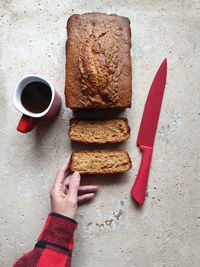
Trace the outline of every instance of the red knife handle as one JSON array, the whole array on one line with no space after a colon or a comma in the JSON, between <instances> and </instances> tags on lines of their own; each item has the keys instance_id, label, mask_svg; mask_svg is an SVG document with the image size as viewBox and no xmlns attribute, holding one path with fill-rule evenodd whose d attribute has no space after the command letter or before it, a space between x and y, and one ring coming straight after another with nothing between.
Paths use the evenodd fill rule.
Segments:
<instances>
[{"instance_id":1,"label":"red knife handle","mask_svg":"<svg viewBox=\"0 0 200 267\"><path fill-rule=\"evenodd\" d=\"M131 190L131 193L134 199L142 206L145 198L146 189L148 180L149 171L151 162L152 153L153 149L151 147L141 146L140 147L140 148L142 152L142 160L140 166L139 171L134 184Z\"/></svg>"},{"instance_id":2,"label":"red knife handle","mask_svg":"<svg viewBox=\"0 0 200 267\"><path fill-rule=\"evenodd\" d=\"M24 114L23 114L21 118L17 127L17 130L23 133L25 133L29 132L36 126L39 121L39 118L35 118L28 116Z\"/></svg>"}]
</instances>

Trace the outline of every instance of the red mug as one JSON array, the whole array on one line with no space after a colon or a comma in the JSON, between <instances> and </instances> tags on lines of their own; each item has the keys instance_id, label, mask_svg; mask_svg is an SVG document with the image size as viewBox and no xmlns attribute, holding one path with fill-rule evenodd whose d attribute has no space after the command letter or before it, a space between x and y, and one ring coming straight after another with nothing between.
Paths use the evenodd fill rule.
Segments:
<instances>
[{"instance_id":1,"label":"red mug","mask_svg":"<svg viewBox=\"0 0 200 267\"><path fill-rule=\"evenodd\" d=\"M18 84L14 93L13 98L13 102L17 110L23 113L18 125L17 130L23 133L30 132L37 124L41 119L51 119L55 117L59 113L61 105L61 98L58 93L50 83L46 80L40 77L30 75L32 76L27 76L22 79Z\"/></svg>"}]
</instances>

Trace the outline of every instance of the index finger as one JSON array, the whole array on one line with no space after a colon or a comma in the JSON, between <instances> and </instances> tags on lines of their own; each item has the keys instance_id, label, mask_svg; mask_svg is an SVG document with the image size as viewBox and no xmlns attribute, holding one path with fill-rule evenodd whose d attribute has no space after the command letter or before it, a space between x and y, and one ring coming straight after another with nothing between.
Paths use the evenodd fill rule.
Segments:
<instances>
[{"instance_id":1,"label":"index finger","mask_svg":"<svg viewBox=\"0 0 200 267\"><path fill-rule=\"evenodd\" d=\"M65 178L65 175L69 166L71 157L67 157L66 161L64 163L58 171L55 179L54 186L61 184L62 184Z\"/></svg>"}]
</instances>

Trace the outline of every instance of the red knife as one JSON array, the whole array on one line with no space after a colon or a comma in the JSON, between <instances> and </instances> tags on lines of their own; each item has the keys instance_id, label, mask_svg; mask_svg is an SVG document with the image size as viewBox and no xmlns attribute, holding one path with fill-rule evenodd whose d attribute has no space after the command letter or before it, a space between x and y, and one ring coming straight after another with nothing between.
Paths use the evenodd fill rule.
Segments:
<instances>
[{"instance_id":1,"label":"red knife","mask_svg":"<svg viewBox=\"0 0 200 267\"><path fill-rule=\"evenodd\" d=\"M167 70L167 59L165 59L158 70L151 86L145 106L141 123L137 141L137 144L142 152L142 160L140 166L139 171L134 184L131 190L131 193L134 199L142 206L145 198L146 189L148 180L149 171L150 167L154 141L158 122L164 91L166 82Z\"/></svg>"}]
</instances>

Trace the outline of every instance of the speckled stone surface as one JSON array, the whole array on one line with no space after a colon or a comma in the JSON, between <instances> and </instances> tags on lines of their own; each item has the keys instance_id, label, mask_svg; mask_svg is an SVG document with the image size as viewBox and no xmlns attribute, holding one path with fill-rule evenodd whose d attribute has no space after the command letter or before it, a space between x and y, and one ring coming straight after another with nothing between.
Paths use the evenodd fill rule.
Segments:
<instances>
[{"instance_id":1,"label":"speckled stone surface","mask_svg":"<svg viewBox=\"0 0 200 267\"><path fill-rule=\"evenodd\" d=\"M124 116L128 118L131 126L131 138L127 142L120 145L104 146L106 148L122 148L129 152L134 166L127 174L112 176L96 176L87 179L86 183L97 184L100 188L95 200L79 208L76 218L79 224L75 237L75 245L72 267L86 267L178 266L200 266L199 242L200 238L199 226L200 222L200 161L199 147L200 91L199 65L200 59L200 1L139 0L83 1L55 1L1 0L0 23L1 34L0 67L0 110L1 126L0 130L1 154L0 168L1 172L0 191L0 267L10 266L24 253L32 249L41 231L50 208L48 193L53 182L57 169L71 152L88 148L88 146L71 143L67 135L69 120L72 116L97 117L116 117ZM132 109L117 113L73 113L64 105L66 20L74 13L83 13L89 11L113 13L129 17L132 31L133 101ZM159 66L166 56L168 60L168 75L164 99L155 142L146 200L143 207L138 208L130 197L130 192L140 164L141 154L135 143L146 98L153 78ZM19 79L28 74L36 74L48 79L61 94L63 101L62 109L57 119L50 123L42 123L31 133L24 135L16 131L16 126L21 115L15 109L12 104L12 94Z\"/></svg>"}]
</instances>

